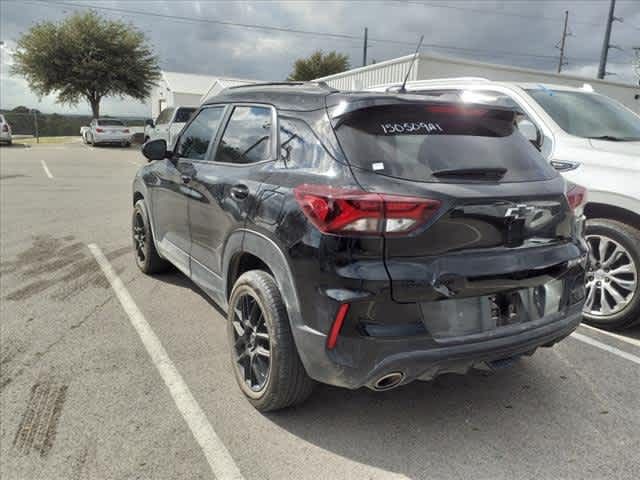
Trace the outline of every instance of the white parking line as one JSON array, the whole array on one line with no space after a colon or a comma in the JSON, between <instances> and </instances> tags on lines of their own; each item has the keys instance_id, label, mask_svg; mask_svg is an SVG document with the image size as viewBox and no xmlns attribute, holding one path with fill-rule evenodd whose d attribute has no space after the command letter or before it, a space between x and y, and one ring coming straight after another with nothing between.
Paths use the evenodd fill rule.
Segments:
<instances>
[{"instance_id":1,"label":"white parking line","mask_svg":"<svg viewBox=\"0 0 640 480\"><path fill-rule=\"evenodd\" d=\"M233 459L213 428L185 382L169 357L160 341L153 331L126 288L97 244L89 244L88 246L128 316L132 325L136 330L152 361L167 387L177 407L203 451L212 471L217 479L242 479L243 477Z\"/></svg>"},{"instance_id":2,"label":"white parking line","mask_svg":"<svg viewBox=\"0 0 640 480\"><path fill-rule=\"evenodd\" d=\"M571 334L571 337L593 346L609 352L620 357L628 360L640 365L640 357L630 354L626 352L593 339L591 337L575 332Z\"/></svg>"},{"instance_id":3,"label":"white parking line","mask_svg":"<svg viewBox=\"0 0 640 480\"><path fill-rule=\"evenodd\" d=\"M621 341L640 347L640 340L635 339L627 337L603 330L587 325L583 323L580 326L594 331L604 335L606 335Z\"/></svg>"},{"instance_id":4,"label":"white parking line","mask_svg":"<svg viewBox=\"0 0 640 480\"><path fill-rule=\"evenodd\" d=\"M41 160L41 164L45 172L45 173L48 177L48 178L52 179L54 178L44 160L42 158Z\"/></svg>"}]
</instances>

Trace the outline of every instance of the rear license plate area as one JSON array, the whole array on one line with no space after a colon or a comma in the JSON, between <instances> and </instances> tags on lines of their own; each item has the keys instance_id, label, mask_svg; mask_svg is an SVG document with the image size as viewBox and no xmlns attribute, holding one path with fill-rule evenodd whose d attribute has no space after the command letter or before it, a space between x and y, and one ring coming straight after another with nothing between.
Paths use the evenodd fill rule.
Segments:
<instances>
[{"instance_id":1,"label":"rear license plate area","mask_svg":"<svg viewBox=\"0 0 640 480\"><path fill-rule=\"evenodd\" d=\"M539 286L475 297L452 299L430 302L424 302L420 304L423 322L428 332L435 338L447 338L474 334L486 332L539 319L559 311L562 301L565 281L558 279Z\"/></svg>"}]
</instances>

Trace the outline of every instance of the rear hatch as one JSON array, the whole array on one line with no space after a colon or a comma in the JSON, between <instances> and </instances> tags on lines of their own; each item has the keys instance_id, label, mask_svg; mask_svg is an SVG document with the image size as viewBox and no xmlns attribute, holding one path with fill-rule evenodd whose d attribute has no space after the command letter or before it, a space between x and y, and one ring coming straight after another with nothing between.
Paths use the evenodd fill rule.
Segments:
<instances>
[{"instance_id":1,"label":"rear hatch","mask_svg":"<svg viewBox=\"0 0 640 480\"><path fill-rule=\"evenodd\" d=\"M575 218L565 194L565 182L514 127L516 112L509 109L485 106L427 102L413 100L371 104L332 116L334 129L357 180L365 191L434 200L439 203L410 230L399 233L388 227L385 231L385 262L391 281L393 299L398 302L428 302L476 297L486 298L490 304L496 293L516 292L545 284L562 276L568 270L568 261L582 256L579 242L574 240ZM446 311L446 316L460 314L453 311Z\"/></svg>"}]
</instances>

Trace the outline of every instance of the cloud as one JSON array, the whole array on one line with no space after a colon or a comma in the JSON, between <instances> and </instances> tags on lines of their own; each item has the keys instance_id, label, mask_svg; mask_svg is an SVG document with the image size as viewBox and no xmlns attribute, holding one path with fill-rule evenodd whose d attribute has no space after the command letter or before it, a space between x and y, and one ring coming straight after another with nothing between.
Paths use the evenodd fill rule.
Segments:
<instances>
[{"instance_id":1,"label":"cloud","mask_svg":"<svg viewBox=\"0 0 640 480\"><path fill-rule=\"evenodd\" d=\"M369 60L381 61L410 53L421 34L425 35L426 51L483 61L551 71L556 70L558 50L554 47L560 38L565 8L569 10L569 28L574 35L567 40L568 73L595 76L609 2L578 1L542 2L472 0L463 2L377 1L272 1L213 2L207 1L177 2L154 0L107 1L87 0L86 4L178 16L268 25L321 32L347 33L357 38L343 39L270 31L117 12L101 12L108 18L124 19L146 32L161 61L162 68L181 72L244 77L265 80L281 80L287 77L295 60L308 55L316 49L336 50L349 56L353 67L360 66L362 55L362 36L365 25L369 28ZM624 18L624 23L614 23L612 41L626 51L611 50L608 70L617 74L609 79L636 84L632 66L631 46L639 46L640 4L636 1L617 0L616 15ZM76 9L52 5L23 3L0 1L0 32L4 41L15 40L34 22L45 20L59 20ZM23 81L6 77L2 70L0 104L4 107L19 104L33 105L37 100ZM120 115L130 112L137 115L148 113L148 106L108 98L103 107L104 113ZM52 111L76 111L55 104L54 98L46 97L40 105ZM476 52L437 48L435 44L480 50ZM514 55L523 52L541 56L537 57ZM84 114L90 110L84 105L79 105ZM398 41L410 43L406 45L394 43Z\"/></svg>"}]
</instances>

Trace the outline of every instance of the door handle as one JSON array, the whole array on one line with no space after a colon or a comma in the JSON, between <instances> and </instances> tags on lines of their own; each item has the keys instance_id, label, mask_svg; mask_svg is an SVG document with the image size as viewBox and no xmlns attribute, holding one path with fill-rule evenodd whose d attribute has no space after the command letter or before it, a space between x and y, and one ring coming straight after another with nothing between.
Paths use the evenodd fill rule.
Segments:
<instances>
[{"instance_id":1,"label":"door handle","mask_svg":"<svg viewBox=\"0 0 640 480\"><path fill-rule=\"evenodd\" d=\"M248 194L249 194L249 190L247 186L242 184L240 184L232 187L230 191L232 197L238 200L243 200L243 199L247 198Z\"/></svg>"},{"instance_id":2,"label":"door handle","mask_svg":"<svg viewBox=\"0 0 640 480\"><path fill-rule=\"evenodd\" d=\"M181 175L181 179L184 184L189 184L192 179L192 177L188 175L183 175L185 174Z\"/></svg>"}]
</instances>

